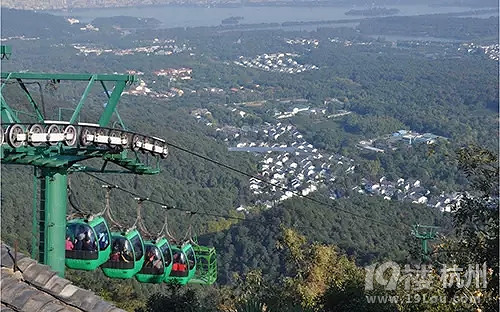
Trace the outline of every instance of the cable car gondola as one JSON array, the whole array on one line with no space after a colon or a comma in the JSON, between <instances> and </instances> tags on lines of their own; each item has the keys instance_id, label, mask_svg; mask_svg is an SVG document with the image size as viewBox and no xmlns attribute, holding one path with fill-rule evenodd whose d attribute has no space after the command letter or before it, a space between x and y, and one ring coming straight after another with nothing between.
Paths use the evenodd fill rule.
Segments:
<instances>
[{"instance_id":1,"label":"cable car gondola","mask_svg":"<svg viewBox=\"0 0 500 312\"><path fill-rule=\"evenodd\" d=\"M139 282L146 283L162 283L169 275L172 269L172 252L167 239L163 238L156 241L149 241L145 242L145 260L142 269L137 273L136 278Z\"/></svg>"},{"instance_id":2,"label":"cable car gondola","mask_svg":"<svg viewBox=\"0 0 500 312\"><path fill-rule=\"evenodd\" d=\"M74 209L78 211L79 217L68 221L66 227L65 260L66 266L73 269L87 270L91 271L96 269L108 260L111 252L110 243L110 233L108 225L105 219L101 216L103 212L96 215L88 214L83 212L76 206L72 197L70 178L68 178L68 198L71 205Z\"/></svg>"},{"instance_id":3,"label":"cable car gondola","mask_svg":"<svg viewBox=\"0 0 500 312\"><path fill-rule=\"evenodd\" d=\"M87 270L91 271L96 269L108 260L111 252L110 241L110 233L106 221L103 217L80 218L68 221L66 229L66 240L65 263L67 267L74 269Z\"/></svg>"},{"instance_id":4,"label":"cable car gondola","mask_svg":"<svg viewBox=\"0 0 500 312\"><path fill-rule=\"evenodd\" d=\"M111 244L111 253L108 261L104 263L101 267L105 275L111 278L117 278L126 279L131 278L140 271L144 263L145 254L144 249L144 243L141 235L135 226L140 220L140 201L137 209L138 213L137 218L133 226L126 231L123 231L124 227L114 220L113 219L109 202L110 198L110 193L113 186L105 185L103 186L107 189L106 196L107 203L105 211L108 217L113 224L120 229L120 232L112 232L111 235L112 239Z\"/></svg>"},{"instance_id":5,"label":"cable car gondola","mask_svg":"<svg viewBox=\"0 0 500 312\"><path fill-rule=\"evenodd\" d=\"M195 253L196 263L196 271L195 276L188 282L191 284L197 284L212 285L217 279L217 260L216 251L214 247L209 247L201 246L194 242L193 247Z\"/></svg>"},{"instance_id":6,"label":"cable car gondola","mask_svg":"<svg viewBox=\"0 0 500 312\"><path fill-rule=\"evenodd\" d=\"M116 232L112 232L111 254L109 260L102 265L101 267L105 275L111 278L117 278L126 279L131 278L139 272L143 266L145 257L144 248L144 244L140 233L134 228L133 228L124 233Z\"/></svg>"},{"instance_id":7,"label":"cable car gondola","mask_svg":"<svg viewBox=\"0 0 500 312\"><path fill-rule=\"evenodd\" d=\"M172 268L170 275L166 277L165 282L170 283L177 283L181 285L185 285L194 277L196 270L196 260L195 253L191 244L188 242L180 246L172 246L173 261Z\"/></svg>"}]
</instances>

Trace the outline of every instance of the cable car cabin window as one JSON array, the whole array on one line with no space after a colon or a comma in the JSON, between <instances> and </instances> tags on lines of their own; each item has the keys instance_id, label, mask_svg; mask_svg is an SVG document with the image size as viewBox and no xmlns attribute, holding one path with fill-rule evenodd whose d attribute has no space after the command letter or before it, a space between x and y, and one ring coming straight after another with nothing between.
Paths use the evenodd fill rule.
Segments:
<instances>
[{"instance_id":1,"label":"cable car cabin window","mask_svg":"<svg viewBox=\"0 0 500 312\"><path fill-rule=\"evenodd\" d=\"M164 258L165 264L166 268L167 267L171 264L172 260L172 257L169 244L167 243L166 243L160 248Z\"/></svg>"},{"instance_id":2,"label":"cable car cabin window","mask_svg":"<svg viewBox=\"0 0 500 312\"><path fill-rule=\"evenodd\" d=\"M158 275L163 274L164 270L164 266L161 255L160 251L157 246L151 245L146 245L146 253L145 262L142 269L140 273L145 274L149 274Z\"/></svg>"},{"instance_id":3,"label":"cable car cabin window","mask_svg":"<svg viewBox=\"0 0 500 312\"><path fill-rule=\"evenodd\" d=\"M119 236L117 237L113 237L112 244L112 249L111 253L110 258L102 267L108 268L125 269L129 269L134 267L134 257L132 247L129 241L124 237Z\"/></svg>"},{"instance_id":4,"label":"cable car cabin window","mask_svg":"<svg viewBox=\"0 0 500 312\"><path fill-rule=\"evenodd\" d=\"M173 257L173 264L171 274L171 276L180 277L188 276L188 271L186 255L182 252L182 251L178 250L174 252Z\"/></svg>"},{"instance_id":5,"label":"cable car cabin window","mask_svg":"<svg viewBox=\"0 0 500 312\"><path fill-rule=\"evenodd\" d=\"M194 252L192 248L189 248L187 252L186 251L187 257L189 268L189 270L192 270L195 266L196 263L195 256Z\"/></svg>"},{"instance_id":6,"label":"cable car cabin window","mask_svg":"<svg viewBox=\"0 0 500 312\"><path fill-rule=\"evenodd\" d=\"M67 225L66 234L66 240L65 244L66 256L67 258L76 259L82 259L87 260L98 259L98 254L97 245L95 239L95 234L91 227L84 223L71 223Z\"/></svg>"},{"instance_id":7,"label":"cable car cabin window","mask_svg":"<svg viewBox=\"0 0 500 312\"><path fill-rule=\"evenodd\" d=\"M94 227L94 229L96 233L99 249L102 250L106 249L109 245L110 241L109 237L109 233L106 226L104 222L100 223Z\"/></svg>"},{"instance_id":8,"label":"cable car cabin window","mask_svg":"<svg viewBox=\"0 0 500 312\"><path fill-rule=\"evenodd\" d=\"M137 261L141 259L143 255L144 251L143 248L143 244L138 234L131 239L131 241L135 254L135 260Z\"/></svg>"}]
</instances>

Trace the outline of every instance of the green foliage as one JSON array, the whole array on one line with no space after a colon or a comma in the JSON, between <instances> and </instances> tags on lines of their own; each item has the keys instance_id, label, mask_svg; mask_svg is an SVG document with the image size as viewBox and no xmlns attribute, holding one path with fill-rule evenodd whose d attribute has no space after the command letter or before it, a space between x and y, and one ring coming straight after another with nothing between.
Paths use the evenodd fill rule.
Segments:
<instances>
[{"instance_id":1,"label":"green foliage","mask_svg":"<svg viewBox=\"0 0 500 312\"><path fill-rule=\"evenodd\" d=\"M462 147L458 152L458 165L465 173L471 185L471 191L463 195L459 202L454 205L453 216L454 235L443 237L433 253L434 263L438 268L429 272L430 287L426 290L416 293L405 289L401 284L399 288L400 296L404 297L408 296L412 298L417 294L421 297L425 294L429 299L433 296L444 299L431 306L426 302L400 303L400 310L408 311L498 311L499 251L499 222L498 215L499 211L498 192L499 185L498 166L498 155L491 151L475 146ZM477 264L481 271L484 263L486 276L476 277L482 279L479 284L473 283L452 287L444 288L442 279L437 269L443 268L442 264L451 265L467 270L472 266L473 270ZM486 278L486 287L483 288L483 278ZM419 276L414 276L414 282L418 280ZM458 298L464 298L468 300L456 300ZM455 304L450 304L455 298Z\"/></svg>"},{"instance_id":2,"label":"green foliage","mask_svg":"<svg viewBox=\"0 0 500 312\"><path fill-rule=\"evenodd\" d=\"M106 279L100 271L92 273L68 271L68 277L78 285L91 289L128 310L152 311L235 311L239 308L266 311L359 311L430 310L427 305L403 306L366 304L362 270L357 266L387 259L402 261L410 258L415 242L408 239L409 230L404 224L422 223L450 227L449 217L431 208L354 194L351 187L365 177L376 179L385 174L389 179L416 177L436 194L466 189L470 190L454 213L456 230L437 250L459 264L486 261L491 272L485 311L494 306L498 289L498 168L495 154L476 148L459 151L459 164L472 183L467 187L463 174L457 168L453 150L464 143L475 142L491 150L498 150L498 138L492 134L498 131L498 63L478 55L455 55L458 45L438 43L409 48L367 38L352 29L319 29L313 32L285 32L281 30L220 32L211 28L138 30L122 37L117 36L117 30L107 28L98 33L80 32L63 19L30 12L10 11L2 17L3 35L41 36L41 40L30 41L16 40L12 60L2 63L2 70L60 72L124 72L131 69L146 72L142 77L154 90L163 90L170 84L153 75L153 71L166 67L192 67L193 80L171 84L186 91L184 96L166 100L142 96L123 96L118 109L129 129L161 137L246 172L257 173L257 160L253 155L228 153L225 143L217 141L217 130L198 122L189 113L195 108L206 108L212 112L211 122L218 127L225 124L237 126L274 122L273 111L291 108L276 101L283 98L305 98L312 105L327 109L331 114L336 108L352 111L351 115L337 119L303 115L292 118L291 122L315 147L355 158L358 165L355 175L338 177L337 183L350 197L333 202L327 207L294 197L268 210L253 209L244 222L200 215L204 212L242 217L233 208L254 202L246 177L225 170L173 149L169 158L161 163L162 175L143 177L102 175L105 179L150 198L201 213L191 218L182 213L169 211L170 228L181 238L191 222L200 236L200 243L216 246L218 254L220 288L182 288ZM31 168L2 166L2 239L11 244L16 239L22 251L31 250L32 192ZM400 146L397 151L381 155L361 154L355 146L359 141L387 134L401 128L447 136L450 143L431 146ZM81 42L107 48L129 48L144 45L153 38L170 39L194 47L193 54L183 53L169 56L149 55L77 55L71 43ZM286 50L300 55L299 62L319 66L320 70L288 75L235 66L232 62L240 56L252 56ZM497 23L490 20L417 17L409 21L413 24L432 22L432 35L456 36L463 30L471 30L470 36L495 34ZM104 205L104 194L99 183L82 174L72 174L72 186L78 205L86 211L100 212ZM58 107L75 107L84 85L60 85L56 89L49 85L42 88L48 117L55 120ZM128 195L112 192L112 206L116 219L131 225L135 218L135 201ZM360 29L364 32L380 29L405 31L407 20L399 18L364 21ZM103 95L97 91L89 95L82 121L93 122L102 109ZM145 203L144 221L152 232L161 228L165 211ZM7 85L2 92L8 101L26 109L27 102L16 85ZM322 43L315 49L287 45L283 38L315 37ZM250 117L243 119L231 112L233 102L266 100L261 107L241 107ZM323 100L333 97L342 100L338 107L324 105ZM385 225L358 218L339 209L385 222ZM352 40L352 45L334 44L329 39ZM329 195L321 188L315 195L324 202ZM225 89L220 95L203 89L211 87ZM300 229L302 234L289 230L281 232L281 226ZM454 307L438 306L434 311L451 311ZM36 100L42 100L39 91L33 87ZM150 293L156 294L143 306ZM229 92L232 87L245 91ZM460 21L461 29L451 22ZM440 288L434 294L445 294ZM87 162L98 167L98 162Z\"/></svg>"},{"instance_id":3,"label":"green foliage","mask_svg":"<svg viewBox=\"0 0 500 312\"><path fill-rule=\"evenodd\" d=\"M354 257L359 264L366 264L376 260L388 259L403 260L407 258L407 251L413 243L404 241L411 231L406 225L417 223L444 225L450 223L438 211L417 205L410 205L402 203L384 200L380 198L354 195L350 198L331 202L334 207L326 207L303 199L295 199L286 201L281 205L265 211L259 215L246 217L252 221L265 222L266 226L253 222L243 222L233 226L229 230L199 237L201 243L215 246L219 255L219 283L228 283L232 281L232 272L247 272L253 268L260 268L265 276L272 278L277 278L286 270L283 260L284 254L275 248L281 225L300 229L302 233L310 239L324 243L333 244ZM362 219L340 212L335 207L378 220L390 220L390 225L379 224Z\"/></svg>"},{"instance_id":4,"label":"green foliage","mask_svg":"<svg viewBox=\"0 0 500 312\"><path fill-rule=\"evenodd\" d=\"M465 194L460 203L455 206L453 218L457 234L456 240L452 240L451 245L455 248L451 253L450 258L463 266L473 263L481 264L485 263L488 271L488 282L486 292L482 294L482 306L487 310L498 308L499 274L499 217L499 199L498 195L499 181L498 154L476 146L471 146L460 150L459 155L459 165L465 172L475 193L471 194Z\"/></svg>"},{"instance_id":5,"label":"green foliage","mask_svg":"<svg viewBox=\"0 0 500 312\"><path fill-rule=\"evenodd\" d=\"M439 15L425 15L410 17L406 16L396 17L388 17L376 19L367 19L360 22L359 30L366 34L408 35L439 37L459 39L475 39L485 37L498 37L498 24L498 19L492 16L488 19L462 18L450 17ZM497 25L494 27L489 27L493 24Z\"/></svg>"},{"instance_id":6,"label":"green foliage","mask_svg":"<svg viewBox=\"0 0 500 312\"><path fill-rule=\"evenodd\" d=\"M236 311L241 312L264 312L268 311L269 312L273 312L270 310L268 310L263 302L253 301L247 301L247 302L239 304L236 309Z\"/></svg>"},{"instance_id":7,"label":"green foliage","mask_svg":"<svg viewBox=\"0 0 500 312\"><path fill-rule=\"evenodd\" d=\"M498 155L489 150L475 146L471 146L460 149L458 153L458 160L459 168L464 171L472 186L475 190L479 191L482 196L489 196L498 197L498 180L499 174L498 159ZM458 220L463 220L463 216L457 213Z\"/></svg>"},{"instance_id":8,"label":"green foliage","mask_svg":"<svg viewBox=\"0 0 500 312\"><path fill-rule=\"evenodd\" d=\"M352 261L343 256L339 256L335 251L333 247L319 244L313 244L309 246L305 246L305 237L297 234L292 229L284 229L283 233L283 237L280 241L280 245L288 251L290 267L288 271L293 272L291 277L286 278L284 282L285 291L290 294L286 296L293 302L300 305L305 308L312 308L318 306L320 298L323 297L330 284L338 288L342 288L347 280L354 278L352 275L362 278L361 272Z\"/></svg>"},{"instance_id":9,"label":"green foliage","mask_svg":"<svg viewBox=\"0 0 500 312\"><path fill-rule=\"evenodd\" d=\"M158 312L166 310L176 312L203 312L216 311L215 307L212 307L201 303L200 298L200 292L197 292L190 288L188 288L178 285L172 285L164 292L151 295L148 299L144 308L137 309L136 312Z\"/></svg>"}]
</instances>

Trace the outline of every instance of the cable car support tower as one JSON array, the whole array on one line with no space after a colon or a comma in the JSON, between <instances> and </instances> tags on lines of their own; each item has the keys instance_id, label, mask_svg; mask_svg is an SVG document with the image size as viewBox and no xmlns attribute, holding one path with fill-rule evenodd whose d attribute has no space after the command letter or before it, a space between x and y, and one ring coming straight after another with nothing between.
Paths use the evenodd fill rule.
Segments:
<instances>
[{"instance_id":1,"label":"cable car support tower","mask_svg":"<svg viewBox=\"0 0 500 312\"><path fill-rule=\"evenodd\" d=\"M427 263L430 262L430 254L428 242L429 240L433 240L436 238L438 227L434 226L431 226L416 224L411 232L413 236L421 241L421 258L423 263Z\"/></svg>"},{"instance_id":2,"label":"cable car support tower","mask_svg":"<svg viewBox=\"0 0 500 312\"><path fill-rule=\"evenodd\" d=\"M116 109L118 102L125 87L135 81L134 75L68 74L17 72L1 72L0 99L1 109L0 158L2 164L28 165L34 167L35 179L40 178L40 199L36 199L37 191L35 182L34 198L33 227L34 237L33 254L40 262L49 266L61 276L65 275L65 245L67 202L67 179L69 171L109 173L159 174L159 159L167 157L168 149L164 140L140 134L127 130ZM63 121L54 121L48 120L43 108L37 103L27 87L28 81L45 81L55 84L65 81L85 81L87 85L69 120ZM100 85L107 97L107 101L96 123L82 123L78 122L90 91L95 85ZM6 84L18 84L30 105L30 113L15 110L13 106L8 104L2 92ZM89 159L99 159L103 161L101 168L92 168L78 163ZM155 159L152 165L141 161L138 151L152 155ZM0 51L2 58L8 58L11 52L11 48L3 45ZM121 128L110 127L111 116L116 116ZM121 170L107 169L108 162L120 166ZM40 211L35 211L38 203ZM114 88L108 89L112 83Z\"/></svg>"}]
</instances>

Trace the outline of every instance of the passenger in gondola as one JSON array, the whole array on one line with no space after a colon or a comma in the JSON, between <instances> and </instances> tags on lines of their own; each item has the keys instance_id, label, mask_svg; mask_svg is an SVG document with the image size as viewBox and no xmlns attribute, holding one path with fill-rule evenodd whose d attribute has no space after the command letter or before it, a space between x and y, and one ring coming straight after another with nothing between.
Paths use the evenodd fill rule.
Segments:
<instances>
[{"instance_id":1,"label":"passenger in gondola","mask_svg":"<svg viewBox=\"0 0 500 312\"><path fill-rule=\"evenodd\" d=\"M181 253L175 253L174 256L172 269L173 271L182 272L186 272L187 268L186 264L185 263L184 255Z\"/></svg>"},{"instance_id":2,"label":"passenger in gondola","mask_svg":"<svg viewBox=\"0 0 500 312\"><path fill-rule=\"evenodd\" d=\"M163 263L160 255L158 250L155 250L153 263L153 267L158 271L160 271L163 267Z\"/></svg>"},{"instance_id":3,"label":"passenger in gondola","mask_svg":"<svg viewBox=\"0 0 500 312\"><path fill-rule=\"evenodd\" d=\"M173 271L177 271L179 270L178 266L179 258L179 254L177 253L176 252L173 256L173 264L172 269Z\"/></svg>"},{"instance_id":4,"label":"passenger in gondola","mask_svg":"<svg viewBox=\"0 0 500 312\"><path fill-rule=\"evenodd\" d=\"M128 245L129 244L125 243L122 245L121 252L121 259L125 262L133 261L133 255L132 250L127 247Z\"/></svg>"},{"instance_id":5,"label":"passenger in gondola","mask_svg":"<svg viewBox=\"0 0 500 312\"><path fill-rule=\"evenodd\" d=\"M110 257L110 261L117 262L128 262L131 261L127 259L127 251L124 245L122 245L118 242L113 243L113 247L112 252Z\"/></svg>"},{"instance_id":6,"label":"passenger in gondola","mask_svg":"<svg viewBox=\"0 0 500 312\"><path fill-rule=\"evenodd\" d=\"M150 249L147 250L146 258L145 267L153 267L153 263L155 258L154 252Z\"/></svg>"},{"instance_id":7,"label":"passenger in gondola","mask_svg":"<svg viewBox=\"0 0 500 312\"><path fill-rule=\"evenodd\" d=\"M163 264L158 250L150 249L147 252L146 263L146 267L149 267L154 269L158 272L163 268Z\"/></svg>"},{"instance_id":8,"label":"passenger in gondola","mask_svg":"<svg viewBox=\"0 0 500 312\"><path fill-rule=\"evenodd\" d=\"M66 239L65 246L65 250L73 250L75 246L74 245L72 241L70 236L68 235Z\"/></svg>"},{"instance_id":9,"label":"passenger in gondola","mask_svg":"<svg viewBox=\"0 0 500 312\"><path fill-rule=\"evenodd\" d=\"M120 258L121 254L118 242L114 242L111 255L110 257L110 261L116 262L120 261Z\"/></svg>"},{"instance_id":10,"label":"passenger in gondola","mask_svg":"<svg viewBox=\"0 0 500 312\"><path fill-rule=\"evenodd\" d=\"M95 251L94 244L91 240L89 236L86 235L83 241L82 250L89 251Z\"/></svg>"},{"instance_id":11,"label":"passenger in gondola","mask_svg":"<svg viewBox=\"0 0 500 312\"><path fill-rule=\"evenodd\" d=\"M78 250L83 250L83 246L85 238L85 234L86 233L82 232L78 234L76 241L75 248L73 249Z\"/></svg>"},{"instance_id":12,"label":"passenger in gondola","mask_svg":"<svg viewBox=\"0 0 500 312\"><path fill-rule=\"evenodd\" d=\"M107 235L103 232L99 234L98 242L99 244L99 248L100 250L104 250L108 245Z\"/></svg>"},{"instance_id":13,"label":"passenger in gondola","mask_svg":"<svg viewBox=\"0 0 500 312\"><path fill-rule=\"evenodd\" d=\"M187 265L185 264L180 263L178 267L178 270L181 272L186 272L187 270Z\"/></svg>"}]
</instances>

